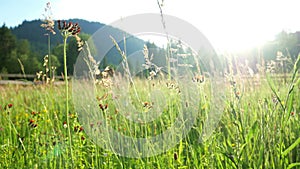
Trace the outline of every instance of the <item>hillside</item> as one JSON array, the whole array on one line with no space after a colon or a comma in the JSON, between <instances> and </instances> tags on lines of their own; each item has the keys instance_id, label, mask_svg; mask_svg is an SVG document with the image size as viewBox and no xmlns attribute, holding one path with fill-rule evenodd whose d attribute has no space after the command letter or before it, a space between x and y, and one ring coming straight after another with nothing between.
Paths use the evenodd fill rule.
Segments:
<instances>
[{"instance_id":1,"label":"hillside","mask_svg":"<svg viewBox=\"0 0 300 169\"><path fill-rule=\"evenodd\" d=\"M23 21L23 23L16 27L12 28L11 27L12 32L17 38L18 39L27 39L30 43L31 44L32 50L40 54L47 53L47 38L45 35L47 32L40 26L43 22L40 20L34 20L32 21ZM96 31L102 27L106 25L98 22L90 22L85 20L79 19L71 19L66 21L69 22L78 23L81 27L82 33L90 34L91 35ZM54 47L54 46L60 44L62 41L62 37L57 34L51 36L51 46ZM55 28L55 32L59 32L56 26Z\"/></svg>"},{"instance_id":2,"label":"hillside","mask_svg":"<svg viewBox=\"0 0 300 169\"><path fill-rule=\"evenodd\" d=\"M40 26L43 22L40 20L35 20L31 21L23 21L23 23L14 28L10 28L12 32L16 37L18 39L25 39L29 41L31 50L38 58L38 60L42 62L43 58L48 52L48 37L44 34L48 33ZM81 28L81 34L85 34L86 36L90 36L105 25L101 23L97 22L90 22L85 20L79 19L71 19L65 21L69 22L78 23ZM133 36L129 36L131 37L126 40L126 50L128 55L135 52L143 49L144 41ZM54 51L59 49L62 42L62 38L59 34L57 27L55 27L56 36L51 34L51 48L53 55L54 53L62 64L62 56L57 56L63 54L59 51ZM112 64L117 65L121 62L121 57L115 48L112 48L106 55L105 64ZM68 68L72 73L74 63L75 63L77 55L70 51L73 55L68 58ZM117 28L109 27L109 33L112 35L119 35L124 33ZM119 44L122 50L124 45L121 41ZM62 67L58 67L58 72L62 71ZM73 42L70 39L69 42Z\"/></svg>"}]
</instances>

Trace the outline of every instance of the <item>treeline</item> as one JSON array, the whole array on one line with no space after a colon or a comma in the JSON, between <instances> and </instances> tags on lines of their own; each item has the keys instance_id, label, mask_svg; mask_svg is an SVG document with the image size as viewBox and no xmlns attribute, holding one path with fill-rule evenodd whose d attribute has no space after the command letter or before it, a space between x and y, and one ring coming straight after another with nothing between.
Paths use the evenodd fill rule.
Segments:
<instances>
[{"instance_id":1,"label":"treeline","mask_svg":"<svg viewBox=\"0 0 300 169\"><path fill-rule=\"evenodd\" d=\"M0 61L1 59L0 68L0 73L17 73L34 74L42 70L45 71L44 58L47 54L49 52L45 49L41 51L37 50L33 50L36 46L33 47L31 42L27 39L19 39L14 35L10 29L3 25L0 29ZM63 60L63 48L62 44L58 44L52 47L50 52L51 54L50 58L51 62L51 66L55 67L57 74L59 74L64 71L62 66ZM77 43L75 39L70 39L67 46L67 52L69 56L67 58L69 71L73 71L73 66L79 53L77 49ZM84 40L86 40L91 36L83 33L79 36ZM47 47L47 43L42 44L39 45L43 48Z\"/></svg>"},{"instance_id":2,"label":"treeline","mask_svg":"<svg viewBox=\"0 0 300 169\"><path fill-rule=\"evenodd\" d=\"M42 20L36 20L32 21L25 21L20 25L13 28L9 28L4 25L0 28L0 73L19 73L34 74L41 70L46 70L43 66L44 57L49 53L48 48L50 44L50 54L51 66L56 67L56 74L60 75L63 70L62 64L63 62L63 50L62 39L56 27L55 26L56 35L51 35L49 45L45 34L48 34L41 26ZM201 71L213 72L229 72L229 63L236 64L233 71L237 72L239 68L247 70L251 69L254 73L270 68L276 69L277 73L285 73L290 71L300 51L300 32L293 33L289 33L282 31L276 37L273 41L268 42L264 45L242 53L237 53L230 55L218 55L208 47L203 47L202 51L197 51L200 62ZM165 57L167 54L166 50L158 47L153 43L145 42L135 37L130 37L126 42L126 49L128 56L137 51L142 51L145 43L150 50L150 54L153 53L154 57L154 62L161 66L166 66ZM191 49L183 49L180 42L173 41L171 47L177 52L173 52L173 63L170 65L176 65L189 64L195 66L193 62L194 56L191 55ZM77 19L69 20L68 21L79 23L83 31L80 34L81 39L86 40L95 32L105 24ZM70 38L67 47L67 61L68 71L71 75L78 55L76 39ZM113 47L107 54L100 65L102 68L109 64L118 65L122 59L117 50ZM145 62L142 56L137 58L130 58L131 67L137 68ZM116 35L123 34L120 30L111 27L111 32ZM124 50L124 44L120 42L121 49ZM183 53L185 53L184 60L180 60Z\"/></svg>"},{"instance_id":3,"label":"treeline","mask_svg":"<svg viewBox=\"0 0 300 169\"><path fill-rule=\"evenodd\" d=\"M234 54L230 61L237 64L236 68L244 69L248 69L250 68L253 73L257 73L261 71L268 71L278 73L287 73L291 71L300 51L300 32L290 33L283 31L276 35L273 41L266 42L266 43L251 50L240 53Z\"/></svg>"},{"instance_id":4,"label":"treeline","mask_svg":"<svg viewBox=\"0 0 300 169\"><path fill-rule=\"evenodd\" d=\"M19 73L34 74L41 70L45 71L44 62L44 58L49 52L48 48L50 44L50 51L51 55L49 59L51 62L51 67L56 67L56 74L60 75L63 71L63 46L62 44L63 40L59 33L59 31L55 25L54 29L56 35L50 34L50 43L48 44L48 32L41 27L42 21L40 20L34 20L32 21L25 21L17 27L9 28L4 25L2 25L0 33L1 40L0 57L0 73ZM71 19L66 22L78 23L81 28L80 38L85 41L89 39L91 35L105 25L98 22L91 22L80 19ZM77 41L73 38L69 38L67 45L67 63L68 71L71 75L73 72L73 68L79 53L77 49ZM121 61L121 57L115 48L112 48L107 54L101 65L103 67L110 64L117 64ZM142 49L145 42L135 37L132 37L127 40L127 52L129 54ZM109 26L109 30L112 34L124 34L121 30ZM120 46L123 50L123 45L121 41Z\"/></svg>"},{"instance_id":5,"label":"treeline","mask_svg":"<svg viewBox=\"0 0 300 169\"><path fill-rule=\"evenodd\" d=\"M47 44L48 42L47 35L49 32L42 28L41 25L44 22L40 20L33 20L31 21L23 21L23 23L15 27L11 28L12 33L19 39L26 39L30 42L31 46L31 50L41 55L42 56L46 54L47 54L48 48ZM104 24L97 22L90 22L85 20L79 19L70 19L65 21L68 21L66 22L78 23L82 29L80 33L92 35L95 32L100 28L104 26ZM63 40L61 36L59 36L59 31L57 27L57 23L55 23L54 30L57 34L55 35L51 35L51 40L50 42L52 47L54 47L62 43L62 39Z\"/></svg>"},{"instance_id":6,"label":"treeline","mask_svg":"<svg viewBox=\"0 0 300 169\"><path fill-rule=\"evenodd\" d=\"M1 32L0 35L2 48L0 50L0 73L19 73L34 74L37 72L42 70L45 71L44 62L44 57L49 54L49 45L50 45L50 51L51 55L49 59L51 62L51 67L56 67L56 74L60 75L63 70L63 48L62 44L63 40L55 23L54 30L57 33L54 35L50 33L50 44L48 42L48 38L49 32L42 28L43 21L39 20L27 21L26 20L21 24L12 28L7 28L4 24L1 28ZM80 24L82 31L80 34L81 40L87 40L90 36L92 34L104 25L98 22L90 22L85 20L79 19L71 19L66 21ZM72 73L74 64L78 55L76 40L71 37L68 42L67 51L68 56L67 59L68 69L71 75ZM9 44L6 48L4 44ZM1 39L6 39L5 41Z\"/></svg>"},{"instance_id":7,"label":"treeline","mask_svg":"<svg viewBox=\"0 0 300 169\"><path fill-rule=\"evenodd\" d=\"M23 71L25 71L25 73L34 73L38 70L41 69L41 64L42 64L38 58L38 57L37 53L32 52L31 49L29 41L25 39L17 39L15 35L12 34L11 30L4 25L0 28L0 62L1 60L0 67L0 73L19 73Z\"/></svg>"}]
</instances>

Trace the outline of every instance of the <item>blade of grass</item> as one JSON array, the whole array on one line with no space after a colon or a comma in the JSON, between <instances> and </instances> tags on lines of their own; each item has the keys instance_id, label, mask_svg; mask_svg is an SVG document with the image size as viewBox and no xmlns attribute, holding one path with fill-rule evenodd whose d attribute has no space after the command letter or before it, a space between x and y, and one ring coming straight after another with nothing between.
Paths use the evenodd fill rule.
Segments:
<instances>
[{"instance_id":1,"label":"blade of grass","mask_svg":"<svg viewBox=\"0 0 300 169\"><path fill-rule=\"evenodd\" d=\"M296 146L300 144L300 136L294 143L289 146L286 150L282 152L282 156L286 156L289 152L293 150Z\"/></svg>"}]
</instances>

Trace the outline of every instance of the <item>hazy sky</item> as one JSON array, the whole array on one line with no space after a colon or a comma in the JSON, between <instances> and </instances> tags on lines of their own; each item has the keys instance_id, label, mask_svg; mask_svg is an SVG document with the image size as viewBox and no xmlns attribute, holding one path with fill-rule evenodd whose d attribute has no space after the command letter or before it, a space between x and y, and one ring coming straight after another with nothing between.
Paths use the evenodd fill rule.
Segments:
<instances>
[{"instance_id":1,"label":"hazy sky","mask_svg":"<svg viewBox=\"0 0 300 169\"><path fill-rule=\"evenodd\" d=\"M164 0L164 5L163 10L165 14L172 15L185 20L197 27L210 41L217 50L225 50L229 51L248 48L261 43L267 40L271 40L276 34L283 30L291 32L300 30L300 0ZM144 13L158 13L159 11L156 0L84 0L82 1L74 0L0 0L0 24L4 23L8 26L16 26L24 20L43 19L42 15L47 2L51 2L54 19L80 18L92 21L98 21L107 24L127 16Z\"/></svg>"}]
</instances>

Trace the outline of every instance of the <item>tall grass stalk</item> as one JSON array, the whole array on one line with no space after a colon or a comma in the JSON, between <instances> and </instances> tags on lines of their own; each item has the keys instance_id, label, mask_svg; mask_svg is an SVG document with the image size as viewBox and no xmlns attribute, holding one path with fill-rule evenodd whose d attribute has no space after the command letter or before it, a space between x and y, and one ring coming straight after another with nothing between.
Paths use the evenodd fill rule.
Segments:
<instances>
[{"instance_id":1,"label":"tall grass stalk","mask_svg":"<svg viewBox=\"0 0 300 169\"><path fill-rule=\"evenodd\" d=\"M45 9L44 8L45 12L43 15L45 17L43 25L42 23L41 26L42 27L49 33L44 34L47 36L48 46L48 59L49 61L47 66L49 67L49 77L51 81L54 80L53 77L51 69L52 69L51 58L51 34L55 35L57 33L54 30L54 22L52 18L52 14L51 3L47 1Z\"/></svg>"},{"instance_id":2,"label":"tall grass stalk","mask_svg":"<svg viewBox=\"0 0 300 169\"><path fill-rule=\"evenodd\" d=\"M127 74L129 82L130 80L130 85L134 86L133 87L133 88L135 95L139 102L141 102L141 101L136 88L135 83L133 80L130 70L128 63L126 52L127 51L122 51L115 39L111 36L110 37L111 39L122 58L122 62L124 70ZM126 41L125 36L123 40L125 45L126 45Z\"/></svg>"},{"instance_id":3,"label":"tall grass stalk","mask_svg":"<svg viewBox=\"0 0 300 169\"><path fill-rule=\"evenodd\" d=\"M161 2L158 0L157 1L157 5L158 5L161 17L161 21L163 28L164 29L167 40L167 46L166 51L167 49L166 58L167 67L168 71L167 69L168 75L168 79L170 82L171 78L171 68L170 59L172 55L171 50L171 43L168 32L167 31L164 17L163 10L162 11L164 0L161 0Z\"/></svg>"},{"instance_id":4,"label":"tall grass stalk","mask_svg":"<svg viewBox=\"0 0 300 169\"><path fill-rule=\"evenodd\" d=\"M72 142L70 121L69 116L69 89L68 80L67 63L67 55L66 51L68 35L68 32L65 31L63 34L63 43L64 65L64 75L65 87L66 101L65 110L67 122L68 128L68 136L70 152L72 163L73 161L72 143Z\"/></svg>"},{"instance_id":5,"label":"tall grass stalk","mask_svg":"<svg viewBox=\"0 0 300 169\"><path fill-rule=\"evenodd\" d=\"M50 69L49 73L49 77L52 82L53 79L52 70L51 72L52 68L51 59L51 45L50 47L51 43L51 41L50 32L48 35L48 49L49 63L48 62L49 66L49 70Z\"/></svg>"},{"instance_id":6,"label":"tall grass stalk","mask_svg":"<svg viewBox=\"0 0 300 169\"><path fill-rule=\"evenodd\" d=\"M66 50L68 37L72 36L76 37L76 40L80 40L79 36L78 38L79 31L80 33L80 28L78 24L74 24L71 22L68 23L65 21L62 22L63 23L61 26L61 22L60 19L58 22L58 28L60 31L63 38L63 42L64 68L64 72L65 90L65 97L66 95L65 102L66 100L65 107L65 113L67 122L68 134L68 138L70 151L70 155L72 163L72 166L74 163L73 158L72 143L72 139L70 122L69 115L69 88L68 81L67 62L67 55Z\"/></svg>"},{"instance_id":7,"label":"tall grass stalk","mask_svg":"<svg viewBox=\"0 0 300 169\"><path fill-rule=\"evenodd\" d=\"M240 102L233 94L231 108L230 102L226 105L222 119L212 136L204 142L198 142L206 117L207 108L204 103L200 105L201 111L195 125L185 139L168 152L150 158L126 158L105 150L82 132L78 133L73 130L72 126L79 125L76 118L69 115L72 139L73 164L71 164L69 146L69 137L68 128L61 124L66 120L65 113L65 86L30 86L0 86L0 168L103 168L107 169L116 168L233 168L299 168L300 163L299 134L299 98L299 87L294 87L293 109L294 114L288 118L284 128L280 128L282 110L278 103L274 102L267 82L263 81L263 85L257 86L256 90L249 92L248 84L245 89L246 90ZM119 131L123 134L136 137L148 137L154 136L154 128L158 134L166 130L173 122L179 111L180 100L170 101L171 106L166 107L161 117L151 123L143 125L137 125L129 121L121 114L121 110L116 114L112 95L102 102L108 104L109 108L104 111L108 124L117 130L119 126L126 129ZM135 84L142 100L148 97L144 79L134 78ZM150 84L152 90L160 90L167 93L174 91L165 86L163 81L153 79ZM284 96L289 91L288 86L276 84L276 88L280 86L280 96ZM240 129L239 115L243 121L244 139ZM98 90L100 97L106 91L100 86L96 86L102 90ZM29 119L34 120L37 127L30 125ZM231 89L230 83L226 83L224 87ZM13 107L7 108L8 103L13 103ZM70 112L74 112L73 106L69 106ZM80 140L81 135L85 136L85 141ZM176 161L173 156L175 152L178 157ZM210 100L211 95L207 95L206 101ZM232 91L228 90L228 95L232 96ZM138 105L137 99L132 103ZM95 120L94 126L98 126Z\"/></svg>"},{"instance_id":8,"label":"tall grass stalk","mask_svg":"<svg viewBox=\"0 0 300 169\"><path fill-rule=\"evenodd\" d=\"M290 81L286 97L285 99L282 99L279 92L277 91L275 87L275 83L270 77L270 75L267 75L267 80L270 87L270 88L278 101L279 104L281 108L282 112L280 116L280 132L284 133L289 117L290 119L290 114L292 110L295 92L295 84L296 86L298 80L297 77L298 72L299 68L300 56L299 54L298 57L294 65L292 73L291 81ZM285 160L285 156L298 145L300 144L300 140L299 138L291 145L286 149L285 150L284 139L285 139L283 134L280 134L279 141L279 157L280 159L278 164L276 165L282 167L280 168L284 168L286 167Z\"/></svg>"}]
</instances>

